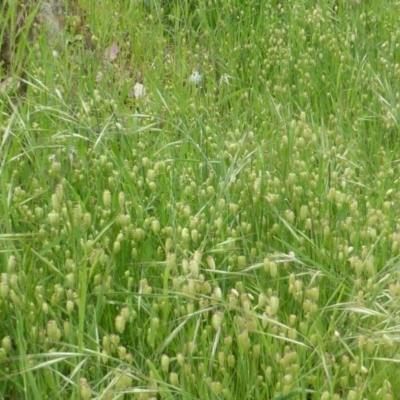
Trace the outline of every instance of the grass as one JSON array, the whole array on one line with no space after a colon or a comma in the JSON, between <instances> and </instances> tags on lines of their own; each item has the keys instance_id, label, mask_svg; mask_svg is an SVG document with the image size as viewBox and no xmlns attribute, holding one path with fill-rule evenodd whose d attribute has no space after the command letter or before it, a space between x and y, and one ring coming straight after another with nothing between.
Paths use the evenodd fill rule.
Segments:
<instances>
[{"instance_id":1,"label":"grass","mask_svg":"<svg viewBox=\"0 0 400 400\"><path fill-rule=\"evenodd\" d=\"M399 229L400 191L399 134L400 52L399 3L364 1L360 4L300 1L247 1L171 2L145 1L96 3L81 0L92 35L92 49L85 45L76 16L67 19L68 34L50 47L43 36L31 47L22 28L11 74L25 70L26 96L18 100L14 91L3 92L0 104L0 314L0 397L6 399L274 399L397 399L400 395L398 380L400 322ZM135 100L127 96L139 76L143 81L147 95ZM121 51L114 61L104 64L103 52L114 41ZM197 85L189 81L194 70L204 77ZM12 19L15 9L2 17Z\"/></svg>"}]
</instances>

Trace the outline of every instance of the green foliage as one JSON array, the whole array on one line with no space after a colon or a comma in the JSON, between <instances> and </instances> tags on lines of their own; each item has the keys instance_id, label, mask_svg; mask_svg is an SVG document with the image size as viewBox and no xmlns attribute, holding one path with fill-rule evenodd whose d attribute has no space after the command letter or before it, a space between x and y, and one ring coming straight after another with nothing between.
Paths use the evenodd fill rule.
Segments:
<instances>
[{"instance_id":1,"label":"green foliage","mask_svg":"<svg viewBox=\"0 0 400 400\"><path fill-rule=\"evenodd\" d=\"M0 394L3 398L49 399L177 398L186 399L397 399L400 394L397 382L400 279L398 271L400 188L397 138L400 88L398 4L366 2L254 1L162 2L153 0L124 2L81 2L83 21L76 15L68 15L64 21L67 34L52 48L40 33L29 58L20 58L27 89L22 99L4 89L0 96L0 311L4 324L0 325ZM145 95L132 97L134 85L144 83ZM118 45L118 54L113 61L107 55L112 42ZM91 29L90 47L81 29ZM21 32L18 48L29 44ZM21 70L12 66L9 74L16 76Z\"/></svg>"}]
</instances>

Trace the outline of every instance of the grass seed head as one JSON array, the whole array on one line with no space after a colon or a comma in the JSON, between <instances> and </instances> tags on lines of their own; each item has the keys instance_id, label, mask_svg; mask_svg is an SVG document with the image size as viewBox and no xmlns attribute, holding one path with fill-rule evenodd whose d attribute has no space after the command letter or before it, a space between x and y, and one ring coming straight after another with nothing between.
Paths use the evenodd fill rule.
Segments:
<instances>
[{"instance_id":1,"label":"grass seed head","mask_svg":"<svg viewBox=\"0 0 400 400\"><path fill-rule=\"evenodd\" d=\"M5 351L6 352L10 352L10 351L12 348L12 341L10 336L5 336L2 340L2 347Z\"/></svg>"},{"instance_id":2,"label":"grass seed head","mask_svg":"<svg viewBox=\"0 0 400 400\"><path fill-rule=\"evenodd\" d=\"M86 379L82 378L81 379L79 383L79 388L80 396L82 400L88 400L91 398L92 394L92 390Z\"/></svg>"},{"instance_id":3,"label":"grass seed head","mask_svg":"<svg viewBox=\"0 0 400 400\"><path fill-rule=\"evenodd\" d=\"M217 311L213 314L211 322L212 327L217 331L218 330L219 330L222 325L223 319L223 314L221 311Z\"/></svg>"},{"instance_id":4,"label":"grass seed head","mask_svg":"<svg viewBox=\"0 0 400 400\"><path fill-rule=\"evenodd\" d=\"M163 372L168 372L170 363L170 358L165 354L164 353L161 357L161 368Z\"/></svg>"},{"instance_id":5,"label":"grass seed head","mask_svg":"<svg viewBox=\"0 0 400 400\"><path fill-rule=\"evenodd\" d=\"M7 281L1 281L0 284L0 298L5 299L9 296L10 290L9 286Z\"/></svg>"},{"instance_id":6,"label":"grass seed head","mask_svg":"<svg viewBox=\"0 0 400 400\"><path fill-rule=\"evenodd\" d=\"M179 385L179 375L177 373L173 372L171 372L169 376L169 380L172 385L177 386Z\"/></svg>"}]
</instances>

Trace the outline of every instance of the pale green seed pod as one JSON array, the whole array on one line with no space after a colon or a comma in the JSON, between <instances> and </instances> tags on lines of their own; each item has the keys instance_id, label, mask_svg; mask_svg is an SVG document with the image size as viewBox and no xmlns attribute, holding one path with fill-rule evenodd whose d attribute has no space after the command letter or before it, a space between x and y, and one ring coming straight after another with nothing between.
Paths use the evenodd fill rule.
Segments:
<instances>
[{"instance_id":1,"label":"pale green seed pod","mask_svg":"<svg viewBox=\"0 0 400 400\"><path fill-rule=\"evenodd\" d=\"M147 173L146 176L149 183L152 182L154 182L156 178L156 174L154 170L150 169L146 171L148 172Z\"/></svg>"},{"instance_id":2,"label":"pale green seed pod","mask_svg":"<svg viewBox=\"0 0 400 400\"><path fill-rule=\"evenodd\" d=\"M238 334L238 345L246 352L249 350L250 346L250 339L248 335L248 331L246 330L245 330Z\"/></svg>"},{"instance_id":3,"label":"pale green seed pod","mask_svg":"<svg viewBox=\"0 0 400 400\"><path fill-rule=\"evenodd\" d=\"M133 247L131 251L131 255L132 259L135 259L133 260L137 259L138 253L138 251L136 247ZM129 278L130 281L133 278Z\"/></svg>"},{"instance_id":4,"label":"pale green seed pod","mask_svg":"<svg viewBox=\"0 0 400 400\"><path fill-rule=\"evenodd\" d=\"M239 205L234 203L230 203L229 206L229 211L231 215L236 216L238 213L239 209Z\"/></svg>"},{"instance_id":5,"label":"pale green seed pod","mask_svg":"<svg viewBox=\"0 0 400 400\"><path fill-rule=\"evenodd\" d=\"M181 366L183 366L185 361L185 358L183 354L182 353L178 353L176 357L177 361L177 363Z\"/></svg>"},{"instance_id":6,"label":"pale green seed pod","mask_svg":"<svg viewBox=\"0 0 400 400\"><path fill-rule=\"evenodd\" d=\"M319 287L314 287L309 290L309 295L311 300L316 301L319 299Z\"/></svg>"},{"instance_id":7,"label":"pale green seed pod","mask_svg":"<svg viewBox=\"0 0 400 400\"><path fill-rule=\"evenodd\" d=\"M264 293L260 293L258 297L258 307L260 308L264 308L267 302L267 297Z\"/></svg>"},{"instance_id":8,"label":"pale green seed pod","mask_svg":"<svg viewBox=\"0 0 400 400\"><path fill-rule=\"evenodd\" d=\"M238 269L244 269L246 266L246 257L242 255L243 256L238 256L237 261Z\"/></svg>"},{"instance_id":9,"label":"pale green seed pod","mask_svg":"<svg viewBox=\"0 0 400 400\"><path fill-rule=\"evenodd\" d=\"M63 324L64 335L67 336L69 335L70 329L70 322L68 321L64 321Z\"/></svg>"},{"instance_id":10,"label":"pale green seed pod","mask_svg":"<svg viewBox=\"0 0 400 400\"><path fill-rule=\"evenodd\" d=\"M349 390L348 394L347 395L347 400L357 400L359 398L356 391L354 390Z\"/></svg>"},{"instance_id":11,"label":"pale green seed pod","mask_svg":"<svg viewBox=\"0 0 400 400\"><path fill-rule=\"evenodd\" d=\"M277 262L271 261L271 263L269 267L269 273L273 279L274 278L275 278L278 272L278 265L275 263Z\"/></svg>"},{"instance_id":12,"label":"pale green seed pod","mask_svg":"<svg viewBox=\"0 0 400 400\"><path fill-rule=\"evenodd\" d=\"M123 233L121 231L117 236L116 241L121 243L122 242L125 240L125 237Z\"/></svg>"},{"instance_id":13,"label":"pale green seed pod","mask_svg":"<svg viewBox=\"0 0 400 400\"><path fill-rule=\"evenodd\" d=\"M198 231L196 229L192 229L191 232L191 239L193 243L197 243L198 241L200 236Z\"/></svg>"},{"instance_id":14,"label":"pale green seed pod","mask_svg":"<svg viewBox=\"0 0 400 400\"><path fill-rule=\"evenodd\" d=\"M243 310L245 313L249 313L251 311L252 307L252 305L251 300L253 296L251 294L243 293L241 296L241 302L243 309Z\"/></svg>"},{"instance_id":15,"label":"pale green seed pod","mask_svg":"<svg viewBox=\"0 0 400 400\"><path fill-rule=\"evenodd\" d=\"M300 211L299 215L301 220L305 221L308 217L309 209L308 211L308 206L306 205L302 205L300 209Z\"/></svg>"},{"instance_id":16,"label":"pale green seed pod","mask_svg":"<svg viewBox=\"0 0 400 400\"><path fill-rule=\"evenodd\" d=\"M270 268L271 260L270 262L269 258L264 258L263 263L263 267L264 271L268 274L270 273Z\"/></svg>"},{"instance_id":17,"label":"pale green seed pod","mask_svg":"<svg viewBox=\"0 0 400 400\"><path fill-rule=\"evenodd\" d=\"M201 264L202 258L202 252L198 250L197 249L194 253L193 258L195 262L199 265Z\"/></svg>"},{"instance_id":18,"label":"pale green seed pod","mask_svg":"<svg viewBox=\"0 0 400 400\"><path fill-rule=\"evenodd\" d=\"M253 356L254 358L258 358L260 356L261 350L261 345L258 343L253 346Z\"/></svg>"},{"instance_id":19,"label":"pale green seed pod","mask_svg":"<svg viewBox=\"0 0 400 400\"><path fill-rule=\"evenodd\" d=\"M194 278L198 279L199 275L199 264L195 258L194 258L189 261L189 269L191 273L194 277Z\"/></svg>"},{"instance_id":20,"label":"pale green seed pod","mask_svg":"<svg viewBox=\"0 0 400 400\"><path fill-rule=\"evenodd\" d=\"M101 399L104 400L113 400L117 397L114 391L109 389L107 389L107 392L101 394Z\"/></svg>"},{"instance_id":21,"label":"pale green seed pod","mask_svg":"<svg viewBox=\"0 0 400 400\"><path fill-rule=\"evenodd\" d=\"M72 288L75 286L76 278L75 280L75 275L74 273L70 273L65 276L65 283L67 287Z\"/></svg>"},{"instance_id":22,"label":"pale green seed pod","mask_svg":"<svg viewBox=\"0 0 400 400\"><path fill-rule=\"evenodd\" d=\"M155 219L151 221L151 228L154 234L158 235L161 229L160 222L157 220Z\"/></svg>"},{"instance_id":23,"label":"pale green seed pod","mask_svg":"<svg viewBox=\"0 0 400 400\"><path fill-rule=\"evenodd\" d=\"M270 309L270 314L274 316L276 315L279 309L279 298L275 296L271 296L270 301L270 305L269 303Z\"/></svg>"},{"instance_id":24,"label":"pale green seed pod","mask_svg":"<svg viewBox=\"0 0 400 400\"><path fill-rule=\"evenodd\" d=\"M289 317L289 325L290 327L294 327L296 323L297 319L297 316L293 314L292 313Z\"/></svg>"},{"instance_id":25,"label":"pale green seed pod","mask_svg":"<svg viewBox=\"0 0 400 400\"><path fill-rule=\"evenodd\" d=\"M53 210L58 213L61 211L61 201L57 195L55 194L54 193L51 197L51 202Z\"/></svg>"},{"instance_id":26,"label":"pale green seed pod","mask_svg":"<svg viewBox=\"0 0 400 400\"><path fill-rule=\"evenodd\" d=\"M213 186L209 186L206 188L206 192L209 199L213 198L215 195L215 190Z\"/></svg>"},{"instance_id":27,"label":"pale green seed pod","mask_svg":"<svg viewBox=\"0 0 400 400\"><path fill-rule=\"evenodd\" d=\"M191 209L189 205L185 205L182 210L182 214L185 219L186 217L186 219L190 217L191 213Z\"/></svg>"},{"instance_id":28,"label":"pale green seed pod","mask_svg":"<svg viewBox=\"0 0 400 400\"><path fill-rule=\"evenodd\" d=\"M135 241L138 242L143 241L145 239L146 235L145 231L141 228L137 228L134 232L133 236Z\"/></svg>"},{"instance_id":29,"label":"pale green seed pod","mask_svg":"<svg viewBox=\"0 0 400 400\"><path fill-rule=\"evenodd\" d=\"M130 319L130 311L128 306L125 306L121 308L120 313L121 316L127 323Z\"/></svg>"},{"instance_id":30,"label":"pale green seed pod","mask_svg":"<svg viewBox=\"0 0 400 400\"><path fill-rule=\"evenodd\" d=\"M160 322L159 318L155 317L153 317L151 321L151 329L154 329L152 330L157 331L159 328Z\"/></svg>"},{"instance_id":31,"label":"pale green seed pod","mask_svg":"<svg viewBox=\"0 0 400 400\"><path fill-rule=\"evenodd\" d=\"M0 298L5 299L9 296L10 291L9 286L7 282L8 281L1 281L0 284Z\"/></svg>"},{"instance_id":32,"label":"pale green seed pod","mask_svg":"<svg viewBox=\"0 0 400 400\"><path fill-rule=\"evenodd\" d=\"M223 221L221 217L217 217L214 222L214 226L215 226L217 232L219 233L221 230L223 223Z\"/></svg>"},{"instance_id":33,"label":"pale green seed pod","mask_svg":"<svg viewBox=\"0 0 400 400\"><path fill-rule=\"evenodd\" d=\"M169 368L170 359L169 358L167 355L163 354L161 358L161 367L162 371L167 372L168 372Z\"/></svg>"},{"instance_id":34,"label":"pale green seed pod","mask_svg":"<svg viewBox=\"0 0 400 400\"><path fill-rule=\"evenodd\" d=\"M348 370L351 376L354 376L357 372L358 368L356 363L354 362L353 362L349 364Z\"/></svg>"},{"instance_id":35,"label":"pale green seed pod","mask_svg":"<svg viewBox=\"0 0 400 400\"><path fill-rule=\"evenodd\" d=\"M223 367L225 363L225 353L224 351L220 351L218 354L218 360L220 367Z\"/></svg>"},{"instance_id":36,"label":"pale green seed pod","mask_svg":"<svg viewBox=\"0 0 400 400\"><path fill-rule=\"evenodd\" d=\"M330 393L328 391L324 391L321 396L321 400L330 400L331 398Z\"/></svg>"},{"instance_id":37,"label":"pale green seed pod","mask_svg":"<svg viewBox=\"0 0 400 400\"><path fill-rule=\"evenodd\" d=\"M214 258L211 256L207 256L207 262L209 269L214 271L216 268L216 266Z\"/></svg>"},{"instance_id":38,"label":"pale green seed pod","mask_svg":"<svg viewBox=\"0 0 400 400\"><path fill-rule=\"evenodd\" d=\"M58 334L57 329L58 331L57 322L54 320L50 320L47 324L46 330L47 334L48 337L53 340L56 340L58 336Z\"/></svg>"},{"instance_id":39,"label":"pale green seed pod","mask_svg":"<svg viewBox=\"0 0 400 400\"><path fill-rule=\"evenodd\" d=\"M218 396L219 395L221 394L223 388L221 382L217 381L213 381L215 382L211 382L211 389L214 394Z\"/></svg>"},{"instance_id":40,"label":"pale green seed pod","mask_svg":"<svg viewBox=\"0 0 400 400\"><path fill-rule=\"evenodd\" d=\"M9 295L11 300L13 304L19 308L22 308L23 304L23 302L21 298L13 291L15 290L10 290Z\"/></svg>"},{"instance_id":41,"label":"pale green seed pod","mask_svg":"<svg viewBox=\"0 0 400 400\"><path fill-rule=\"evenodd\" d=\"M234 368L236 363L235 356L233 354L229 354L231 355L228 355L227 360L227 364L229 368Z\"/></svg>"},{"instance_id":42,"label":"pale green seed pod","mask_svg":"<svg viewBox=\"0 0 400 400\"><path fill-rule=\"evenodd\" d=\"M111 176L110 176L107 181L108 181L108 185L109 189L113 192L115 191L116 184L116 180L115 177ZM112 171L113 166L112 163L107 163L109 171Z\"/></svg>"},{"instance_id":43,"label":"pale green seed pod","mask_svg":"<svg viewBox=\"0 0 400 400\"><path fill-rule=\"evenodd\" d=\"M211 324L213 328L217 331L222 326L223 318L223 313L219 311L216 311L213 315L212 317Z\"/></svg>"},{"instance_id":44,"label":"pale green seed pod","mask_svg":"<svg viewBox=\"0 0 400 400\"><path fill-rule=\"evenodd\" d=\"M73 212L73 217L75 225L79 226L81 224L83 216L82 209L81 205L79 204L78 204L74 207Z\"/></svg>"},{"instance_id":45,"label":"pale green seed pod","mask_svg":"<svg viewBox=\"0 0 400 400\"><path fill-rule=\"evenodd\" d=\"M294 329L290 329L287 334L288 338L292 340L296 340L297 336L297 331Z\"/></svg>"},{"instance_id":46,"label":"pale green seed pod","mask_svg":"<svg viewBox=\"0 0 400 400\"><path fill-rule=\"evenodd\" d=\"M295 184L297 179L296 174L292 173L289 173L287 179L287 184L291 186Z\"/></svg>"},{"instance_id":47,"label":"pale green seed pod","mask_svg":"<svg viewBox=\"0 0 400 400\"><path fill-rule=\"evenodd\" d=\"M35 210L35 216L37 220L42 220L43 218L44 212L43 208L39 207L36 207Z\"/></svg>"},{"instance_id":48,"label":"pale green seed pod","mask_svg":"<svg viewBox=\"0 0 400 400\"><path fill-rule=\"evenodd\" d=\"M80 383L79 384L80 398L83 400L88 400L91 398L92 392L90 385L87 383L86 379L81 379Z\"/></svg>"},{"instance_id":49,"label":"pale green seed pod","mask_svg":"<svg viewBox=\"0 0 400 400\"><path fill-rule=\"evenodd\" d=\"M172 238L168 237L167 239L166 237L165 246L165 250L167 254L170 252L173 246L173 242Z\"/></svg>"},{"instance_id":50,"label":"pale green seed pod","mask_svg":"<svg viewBox=\"0 0 400 400\"><path fill-rule=\"evenodd\" d=\"M102 340L102 344L103 350L107 352L108 353L110 352L110 348L111 342L109 336L103 336Z\"/></svg>"},{"instance_id":51,"label":"pale green seed pod","mask_svg":"<svg viewBox=\"0 0 400 400\"><path fill-rule=\"evenodd\" d=\"M5 336L2 340L2 346L5 351L8 352L11 350L12 346L12 341L10 336Z\"/></svg>"},{"instance_id":52,"label":"pale green seed pod","mask_svg":"<svg viewBox=\"0 0 400 400\"><path fill-rule=\"evenodd\" d=\"M197 350L197 346L195 342L193 341L189 341L191 342L187 343L187 349L189 354L193 355Z\"/></svg>"},{"instance_id":53,"label":"pale green seed pod","mask_svg":"<svg viewBox=\"0 0 400 400\"><path fill-rule=\"evenodd\" d=\"M172 385L177 386L179 385L179 377L177 373L173 372L169 374L169 380Z\"/></svg>"},{"instance_id":54,"label":"pale green seed pod","mask_svg":"<svg viewBox=\"0 0 400 400\"><path fill-rule=\"evenodd\" d=\"M203 362L200 362L198 365L198 370L197 368L198 373L200 376L204 374L205 370L205 367Z\"/></svg>"},{"instance_id":55,"label":"pale green seed pod","mask_svg":"<svg viewBox=\"0 0 400 400\"><path fill-rule=\"evenodd\" d=\"M115 319L115 326L116 330L120 333L123 333L125 329L126 324L126 320L120 315L118 315Z\"/></svg>"},{"instance_id":56,"label":"pale green seed pod","mask_svg":"<svg viewBox=\"0 0 400 400\"><path fill-rule=\"evenodd\" d=\"M118 357L122 359L126 358L127 351L125 347L123 346L118 346L117 353L118 351Z\"/></svg>"},{"instance_id":57,"label":"pale green seed pod","mask_svg":"<svg viewBox=\"0 0 400 400\"><path fill-rule=\"evenodd\" d=\"M295 220L295 214L290 210L286 210L285 213L285 217L287 221L291 224L294 224Z\"/></svg>"},{"instance_id":58,"label":"pale green seed pod","mask_svg":"<svg viewBox=\"0 0 400 400\"><path fill-rule=\"evenodd\" d=\"M368 338L365 342L365 347L368 354L373 354L375 352L376 348L376 344L374 339L372 338ZM359 342L360 344L360 339Z\"/></svg>"},{"instance_id":59,"label":"pale green seed pod","mask_svg":"<svg viewBox=\"0 0 400 400\"><path fill-rule=\"evenodd\" d=\"M295 292L301 292L302 290L303 285L302 281L298 280L295 280L294 284Z\"/></svg>"},{"instance_id":60,"label":"pale green seed pod","mask_svg":"<svg viewBox=\"0 0 400 400\"><path fill-rule=\"evenodd\" d=\"M51 227L56 227L59 225L60 221L60 217L59 213L53 211L48 214L48 221Z\"/></svg>"},{"instance_id":61,"label":"pale green seed pod","mask_svg":"<svg viewBox=\"0 0 400 400\"><path fill-rule=\"evenodd\" d=\"M17 267L17 258L13 255L11 255L8 260L8 264L7 269L8 273L11 274L15 272Z\"/></svg>"},{"instance_id":62,"label":"pale green seed pod","mask_svg":"<svg viewBox=\"0 0 400 400\"><path fill-rule=\"evenodd\" d=\"M107 364L109 360L109 355L107 351L103 349L101 353L101 361L103 364Z\"/></svg>"},{"instance_id":63,"label":"pale green seed pod","mask_svg":"<svg viewBox=\"0 0 400 400\"><path fill-rule=\"evenodd\" d=\"M213 296L212 294L213 299L217 302L220 302L222 299L222 291L220 287L215 287L213 291Z\"/></svg>"},{"instance_id":64,"label":"pale green seed pod","mask_svg":"<svg viewBox=\"0 0 400 400\"><path fill-rule=\"evenodd\" d=\"M105 190L103 193L103 203L107 210L108 209L110 208L112 199L111 194L109 190Z\"/></svg>"},{"instance_id":65,"label":"pale green seed pod","mask_svg":"<svg viewBox=\"0 0 400 400\"><path fill-rule=\"evenodd\" d=\"M198 279L196 279L192 276L190 276L188 280L189 293L194 296L195 295L199 292L199 290L200 284Z\"/></svg>"},{"instance_id":66,"label":"pale green seed pod","mask_svg":"<svg viewBox=\"0 0 400 400\"><path fill-rule=\"evenodd\" d=\"M166 268L170 270L175 271L176 269L176 254L174 253L168 253L166 259Z\"/></svg>"},{"instance_id":67,"label":"pale green seed pod","mask_svg":"<svg viewBox=\"0 0 400 400\"><path fill-rule=\"evenodd\" d=\"M120 209L123 210L125 206L125 196L124 192L121 191L119 194L118 199Z\"/></svg>"},{"instance_id":68,"label":"pale green seed pod","mask_svg":"<svg viewBox=\"0 0 400 400\"><path fill-rule=\"evenodd\" d=\"M87 230L91 228L92 221L91 218L91 214L88 212L87 212L83 215L82 224L84 229Z\"/></svg>"},{"instance_id":69,"label":"pale green seed pod","mask_svg":"<svg viewBox=\"0 0 400 400\"><path fill-rule=\"evenodd\" d=\"M187 315L190 315L194 313L194 303L191 301L189 301L186 306L186 311ZM190 294L194 294L193 293L189 291Z\"/></svg>"},{"instance_id":70,"label":"pale green seed pod","mask_svg":"<svg viewBox=\"0 0 400 400\"><path fill-rule=\"evenodd\" d=\"M9 276L9 283L11 288L15 288L18 289L19 277L20 276L14 273Z\"/></svg>"},{"instance_id":71,"label":"pale green seed pod","mask_svg":"<svg viewBox=\"0 0 400 400\"><path fill-rule=\"evenodd\" d=\"M58 198L60 202L62 201L64 197L64 193L63 186L62 184L57 184L55 187L55 194Z\"/></svg>"},{"instance_id":72,"label":"pale green seed pod","mask_svg":"<svg viewBox=\"0 0 400 400\"><path fill-rule=\"evenodd\" d=\"M232 346L233 340L232 336L229 335L224 338L224 345L228 348L230 348Z\"/></svg>"},{"instance_id":73,"label":"pale green seed pod","mask_svg":"<svg viewBox=\"0 0 400 400\"><path fill-rule=\"evenodd\" d=\"M120 338L119 336L115 334L111 334L109 337L111 342L112 346L111 345L113 351L118 348L120 342Z\"/></svg>"},{"instance_id":74,"label":"pale green seed pod","mask_svg":"<svg viewBox=\"0 0 400 400\"><path fill-rule=\"evenodd\" d=\"M183 259L182 260L182 270L184 274L188 274L189 272L189 263L187 259L185 258Z\"/></svg>"},{"instance_id":75,"label":"pale green seed pod","mask_svg":"<svg viewBox=\"0 0 400 400\"><path fill-rule=\"evenodd\" d=\"M51 303L53 306L57 305L64 296L64 292L62 288L58 288L53 294L51 298Z\"/></svg>"},{"instance_id":76,"label":"pale green seed pod","mask_svg":"<svg viewBox=\"0 0 400 400\"><path fill-rule=\"evenodd\" d=\"M181 236L183 244L186 245L190 243L191 238L190 233L188 228L183 228L182 231Z\"/></svg>"},{"instance_id":77,"label":"pale green seed pod","mask_svg":"<svg viewBox=\"0 0 400 400\"><path fill-rule=\"evenodd\" d=\"M71 300L68 300L66 304L66 309L69 314L71 314L74 310L75 303Z\"/></svg>"}]
</instances>

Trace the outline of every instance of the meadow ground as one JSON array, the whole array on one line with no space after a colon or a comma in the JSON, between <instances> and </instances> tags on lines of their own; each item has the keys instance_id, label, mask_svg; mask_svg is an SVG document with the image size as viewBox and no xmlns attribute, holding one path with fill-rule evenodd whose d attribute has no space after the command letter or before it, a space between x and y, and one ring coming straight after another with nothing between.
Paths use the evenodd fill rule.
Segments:
<instances>
[{"instance_id":1,"label":"meadow ground","mask_svg":"<svg viewBox=\"0 0 400 400\"><path fill-rule=\"evenodd\" d=\"M336 2L300 0L274 1L253 0L155 1L81 0L82 15L66 15L64 32L51 46L43 33L29 44L24 27L12 26L10 32L19 36L11 66L2 72L0 111L0 399L213 399L388 400L400 398L399 370L400 318L400 149L399 142L400 94L400 2L389 1ZM12 77L22 77L24 94L10 82ZM6 13L10 24L15 10Z\"/></svg>"}]
</instances>

